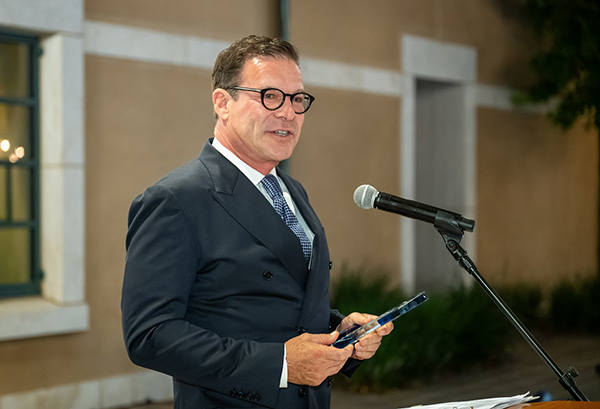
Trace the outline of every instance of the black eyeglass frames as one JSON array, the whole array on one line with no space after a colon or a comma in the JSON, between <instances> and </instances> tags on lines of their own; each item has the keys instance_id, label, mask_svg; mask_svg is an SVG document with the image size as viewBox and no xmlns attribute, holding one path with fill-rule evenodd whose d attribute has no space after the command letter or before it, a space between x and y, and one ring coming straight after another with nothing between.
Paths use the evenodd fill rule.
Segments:
<instances>
[{"instance_id":1,"label":"black eyeglass frames","mask_svg":"<svg viewBox=\"0 0 600 409\"><path fill-rule=\"evenodd\" d=\"M259 92L261 95L261 101L264 107L269 110L277 110L285 103L285 97L290 97L293 109L296 114L304 114L310 107L315 98L311 95L305 92L301 92L293 94L285 94L281 89L274 88L259 89L235 86L230 88L232 89L244 91Z\"/></svg>"}]
</instances>

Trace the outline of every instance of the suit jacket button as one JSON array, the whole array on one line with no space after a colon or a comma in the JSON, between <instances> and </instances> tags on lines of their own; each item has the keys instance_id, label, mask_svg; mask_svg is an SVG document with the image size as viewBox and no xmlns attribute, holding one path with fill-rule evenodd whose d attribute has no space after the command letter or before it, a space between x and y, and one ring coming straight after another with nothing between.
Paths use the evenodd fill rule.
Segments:
<instances>
[{"instance_id":1,"label":"suit jacket button","mask_svg":"<svg viewBox=\"0 0 600 409\"><path fill-rule=\"evenodd\" d=\"M264 271L263 276L264 280L271 280L273 277L273 273L267 270L268 271Z\"/></svg>"},{"instance_id":2,"label":"suit jacket button","mask_svg":"<svg viewBox=\"0 0 600 409\"><path fill-rule=\"evenodd\" d=\"M333 263L331 260L329 263L329 270L331 270L333 265Z\"/></svg>"},{"instance_id":3,"label":"suit jacket button","mask_svg":"<svg viewBox=\"0 0 600 409\"><path fill-rule=\"evenodd\" d=\"M298 391L298 396L302 398L303 397L305 396L307 392L306 388L300 388Z\"/></svg>"},{"instance_id":4,"label":"suit jacket button","mask_svg":"<svg viewBox=\"0 0 600 409\"><path fill-rule=\"evenodd\" d=\"M329 379L327 383L327 387L330 388L332 384L332 379Z\"/></svg>"},{"instance_id":5,"label":"suit jacket button","mask_svg":"<svg viewBox=\"0 0 600 409\"><path fill-rule=\"evenodd\" d=\"M306 329L302 326L301 325L298 329L298 333L301 334L302 334L306 332Z\"/></svg>"}]
</instances>

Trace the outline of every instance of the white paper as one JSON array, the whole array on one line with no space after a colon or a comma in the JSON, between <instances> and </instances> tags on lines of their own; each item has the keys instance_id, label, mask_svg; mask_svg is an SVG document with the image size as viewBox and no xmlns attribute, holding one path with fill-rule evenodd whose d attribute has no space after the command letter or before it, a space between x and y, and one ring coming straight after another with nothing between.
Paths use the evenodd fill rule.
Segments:
<instances>
[{"instance_id":1,"label":"white paper","mask_svg":"<svg viewBox=\"0 0 600 409\"><path fill-rule=\"evenodd\" d=\"M405 409L484 409L503 409L515 405L524 403L539 398L536 396L529 396L529 392L511 397L505 397L482 399L469 401L451 402L436 404L415 406L408 408L402 408Z\"/></svg>"}]
</instances>

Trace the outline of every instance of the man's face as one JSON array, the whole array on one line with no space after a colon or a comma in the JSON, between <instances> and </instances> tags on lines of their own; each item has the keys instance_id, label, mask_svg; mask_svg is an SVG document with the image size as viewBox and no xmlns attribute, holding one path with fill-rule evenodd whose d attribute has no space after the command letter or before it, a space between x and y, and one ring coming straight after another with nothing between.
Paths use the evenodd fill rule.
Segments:
<instances>
[{"instance_id":1,"label":"man's face","mask_svg":"<svg viewBox=\"0 0 600 409\"><path fill-rule=\"evenodd\" d=\"M229 114L225 120L226 124L226 145L245 162L265 175L281 161L290 157L299 139L304 118L304 114L296 114L292 108L290 98L286 97L283 105L275 111L268 110L262 105L260 92L238 91L237 100L230 99L228 103ZM272 88L277 88L288 94L304 91L301 73L295 62L289 59L278 59L267 57L249 59L245 64L240 76L240 80L238 86L257 89Z\"/></svg>"}]
</instances>

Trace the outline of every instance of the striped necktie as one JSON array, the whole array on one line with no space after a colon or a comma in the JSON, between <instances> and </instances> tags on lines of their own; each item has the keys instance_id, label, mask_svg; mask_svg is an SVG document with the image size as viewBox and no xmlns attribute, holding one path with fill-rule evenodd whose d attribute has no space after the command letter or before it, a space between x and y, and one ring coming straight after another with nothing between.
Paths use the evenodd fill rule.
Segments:
<instances>
[{"instance_id":1,"label":"striped necktie","mask_svg":"<svg viewBox=\"0 0 600 409\"><path fill-rule=\"evenodd\" d=\"M306 233L300 224L297 218L288 205L283 195L282 190L276 177L272 174L268 174L263 178L261 182L269 195L273 202L273 207L287 225L299 239L307 264L311 258L312 245Z\"/></svg>"}]
</instances>

